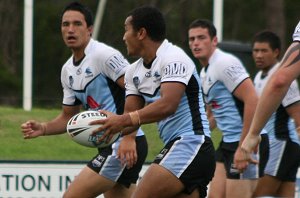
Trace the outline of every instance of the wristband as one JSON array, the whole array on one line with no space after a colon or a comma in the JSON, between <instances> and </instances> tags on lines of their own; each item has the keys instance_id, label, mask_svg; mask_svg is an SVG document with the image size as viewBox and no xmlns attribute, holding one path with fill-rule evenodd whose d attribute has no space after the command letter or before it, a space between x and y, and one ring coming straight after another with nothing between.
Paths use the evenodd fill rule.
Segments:
<instances>
[{"instance_id":1,"label":"wristband","mask_svg":"<svg viewBox=\"0 0 300 198\"><path fill-rule=\"evenodd\" d=\"M141 123L138 111L136 110L137 111L131 112L130 111L129 115L131 119L132 125L135 126L140 126L141 124Z\"/></svg>"},{"instance_id":2,"label":"wristband","mask_svg":"<svg viewBox=\"0 0 300 198\"><path fill-rule=\"evenodd\" d=\"M46 130L47 128L45 123L41 123L42 130L43 132L43 136L46 136Z\"/></svg>"}]
</instances>

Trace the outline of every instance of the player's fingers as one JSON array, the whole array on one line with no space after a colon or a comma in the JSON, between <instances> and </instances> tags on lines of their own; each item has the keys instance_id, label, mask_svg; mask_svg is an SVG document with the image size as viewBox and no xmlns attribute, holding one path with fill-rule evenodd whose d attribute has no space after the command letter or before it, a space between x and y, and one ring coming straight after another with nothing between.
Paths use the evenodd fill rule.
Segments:
<instances>
[{"instance_id":1,"label":"player's fingers","mask_svg":"<svg viewBox=\"0 0 300 198\"><path fill-rule=\"evenodd\" d=\"M89 125L98 125L96 124L100 125L104 125L106 123L107 119L98 119L100 120L96 120L89 122Z\"/></svg>"},{"instance_id":2,"label":"player's fingers","mask_svg":"<svg viewBox=\"0 0 300 198\"><path fill-rule=\"evenodd\" d=\"M249 159L249 163L254 164L258 164L260 162L258 160L251 158Z\"/></svg>"},{"instance_id":3,"label":"player's fingers","mask_svg":"<svg viewBox=\"0 0 300 198\"><path fill-rule=\"evenodd\" d=\"M127 168L131 168L133 166L134 162L134 157L132 153L133 152L127 152L126 155Z\"/></svg>"},{"instance_id":4,"label":"player's fingers","mask_svg":"<svg viewBox=\"0 0 300 198\"><path fill-rule=\"evenodd\" d=\"M113 113L105 110L99 110L99 112L104 114L108 117L112 116L110 115L115 115Z\"/></svg>"}]
</instances>

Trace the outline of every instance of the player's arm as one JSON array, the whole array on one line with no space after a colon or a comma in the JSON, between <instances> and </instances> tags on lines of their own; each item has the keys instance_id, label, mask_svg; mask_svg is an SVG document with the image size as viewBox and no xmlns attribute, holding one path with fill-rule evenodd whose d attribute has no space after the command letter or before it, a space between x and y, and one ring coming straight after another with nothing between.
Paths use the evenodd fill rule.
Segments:
<instances>
[{"instance_id":1,"label":"player's arm","mask_svg":"<svg viewBox=\"0 0 300 198\"><path fill-rule=\"evenodd\" d=\"M256 104L257 106L258 97L255 90L252 80L249 78L247 79L245 79L236 89L233 94L244 103L243 122L243 127L241 136L239 144L241 145L242 142L247 134L252 120L254 115Z\"/></svg>"},{"instance_id":2,"label":"player's arm","mask_svg":"<svg viewBox=\"0 0 300 198\"><path fill-rule=\"evenodd\" d=\"M25 139L36 138L34 137L42 136L60 134L66 132L66 126L69 119L74 115L79 112L80 108L80 106L67 106L63 105L62 111L57 117L52 120L48 122L39 122L34 120L30 120L22 124L21 125L21 130Z\"/></svg>"},{"instance_id":3,"label":"player's arm","mask_svg":"<svg viewBox=\"0 0 300 198\"><path fill-rule=\"evenodd\" d=\"M246 136L253 118L254 113L258 98L253 84L250 78L244 80L236 89L233 94L242 101L244 102L243 122L243 126L242 133L240 138L239 145L234 155L234 163L237 169L243 170L248 166L248 162L243 160L245 160L244 155L244 151L241 149L241 145ZM251 162L255 163L259 163L255 160L251 160Z\"/></svg>"},{"instance_id":4,"label":"player's arm","mask_svg":"<svg viewBox=\"0 0 300 198\"><path fill-rule=\"evenodd\" d=\"M123 136L118 149L117 154L118 158L120 159L122 164L126 164L127 168L131 168L136 162L137 160L136 141L136 136L138 128L134 127L126 130L131 131L129 132L134 131L134 132L128 134L124 134L127 132L122 133ZM124 113L133 111L141 108L144 106L144 102L140 97L136 96L128 96L126 99L127 107L124 107L125 110ZM124 75L119 78L116 82L121 88L125 89L124 76Z\"/></svg>"},{"instance_id":5,"label":"player's arm","mask_svg":"<svg viewBox=\"0 0 300 198\"><path fill-rule=\"evenodd\" d=\"M118 133L116 132L122 131L127 133L127 127L137 127L142 124L153 123L161 120L175 113L180 102L181 98L184 93L186 86L185 84L177 82L166 82L161 84L161 98L139 110L131 112L133 109L131 105L135 106L134 102L129 104L127 97L126 99L125 106L126 112L130 112L122 115L115 115L103 120L98 120L90 123L95 124L104 124L94 132L101 131L105 131L105 136L104 134L100 140L104 140L106 136L112 136L111 134Z\"/></svg>"}]
</instances>

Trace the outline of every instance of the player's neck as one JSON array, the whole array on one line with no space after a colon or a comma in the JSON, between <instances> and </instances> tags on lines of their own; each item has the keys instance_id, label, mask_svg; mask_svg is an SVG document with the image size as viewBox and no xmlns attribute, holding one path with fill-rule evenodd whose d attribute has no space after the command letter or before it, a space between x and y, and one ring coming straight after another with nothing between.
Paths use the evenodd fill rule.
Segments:
<instances>
[{"instance_id":1,"label":"player's neck","mask_svg":"<svg viewBox=\"0 0 300 198\"><path fill-rule=\"evenodd\" d=\"M145 64L149 64L155 59L156 55L156 53L158 49L162 43L160 42L152 42L147 48L143 48L145 49L143 54L142 55L143 61Z\"/></svg>"}]
</instances>

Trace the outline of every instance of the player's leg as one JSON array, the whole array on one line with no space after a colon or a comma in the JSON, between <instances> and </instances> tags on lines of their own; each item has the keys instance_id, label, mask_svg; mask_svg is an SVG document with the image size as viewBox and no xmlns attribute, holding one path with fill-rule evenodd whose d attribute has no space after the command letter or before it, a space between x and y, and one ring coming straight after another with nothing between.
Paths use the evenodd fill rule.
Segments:
<instances>
[{"instance_id":1,"label":"player's leg","mask_svg":"<svg viewBox=\"0 0 300 198\"><path fill-rule=\"evenodd\" d=\"M223 141L221 141L215 153L216 161L216 168L213 179L212 180L210 183L208 191L208 198L218 198L225 197L226 193L226 172L224 164L224 159L222 145L223 145Z\"/></svg>"},{"instance_id":2,"label":"player's leg","mask_svg":"<svg viewBox=\"0 0 300 198\"><path fill-rule=\"evenodd\" d=\"M272 176L268 175L264 175L263 177L259 178L257 186L254 193L254 197L271 196L275 196L281 184L281 181Z\"/></svg>"},{"instance_id":3,"label":"player's leg","mask_svg":"<svg viewBox=\"0 0 300 198\"><path fill-rule=\"evenodd\" d=\"M101 176L94 171L89 168L90 167L85 167L80 173L78 176L76 176L74 180L70 185L64 194L63 198L80 198L84 197L87 198L92 197L90 198L95 197L100 194L101 194L111 188L115 185L115 182L105 178L106 177Z\"/></svg>"},{"instance_id":4,"label":"player's leg","mask_svg":"<svg viewBox=\"0 0 300 198\"><path fill-rule=\"evenodd\" d=\"M201 197L206 197L207 186L213 175L215 168L214 148L210 138L202 136L185 136L176 139L165 146L157 156L153 164L148 169L140 181L134 194L134 197L142 198L151 197L161 197L166 198L171 197L182 196L186 193L186 197L194 196Z\"/></svg>"},{"instance_id":5,"label":"player's leg","mask_svg":"<svg viewBox=\"0 0 300 198\"><path fill-rule=\"evenodd\" d=\"M225 197L226 191L226 173L225 168L223 163L219 162L216 163L216 168L213 179L212 180L210 183L208 193L208 198L218 198Z\"/></svg>"},{"instance_id":6,"label":"player's leg","mask_svg":"<svg viewBox=\"0 0 300 198\"><path fill-rule=\"evenodd\" d=\"M123 171L116 184L113 188L104 193L105 198L130 198L132 194L136 187L136 183L139 177L139 174L145 161L148 151L148 147L147 142L145 136L137 136L136 138L136 142L137 152L138 158L136 163L132 168L128 169L127 168Z\"/></svg>"},{"instance_id":7,"label":"player's leg","mask_svg":"<svg viewBox=\"0 0 300 198\"><path fill-rule=\"evenodd\" d=\"M276 194L277 197L287 197L294 198L295 196L295 182L282 182L282 183Z\"/></svg>"},{"instance_id":8,"label":"player's leg","mask_svg":"<svg viewBox=\"0 0 300 198\"><path fill-rule=\"evenodd\" d=\"M234 179L227 179L226 184L226 197L231 198L239 198L243 197L244 198L251 198L255 189L257 182L257 180L253 179L242 179L238 180Z\"/></svg>"},{"instance_id":9,"label":"player's leg","mask_svg":"<svg viewBox=\"0 0 300 198\"><path fill-rule=\"evenodd\" d=\"M173 174L168 170L161 166L157 164L151 164L151 165L147 170L143 176L136 189L136 190L133 195L134 198L146 198L157 197L155 198L164 197L173 197L180 192L183 191L184 187L183 183Z\"/></svg>"},{"instance_id":10,"label":"player's leg","mask_svg":"<svg viewBox=\"0 0 300 198\"><path fill-rule=\"evenodd\" d=\"M107 198L129 198L131 197L133 193L136 188L136 186L135 184L131 184L129 188L125 187L124 185L120 184L117 183L114 187L109 190L108 191L104 193L104 197Z\"/></svg>"}]
</instances>

